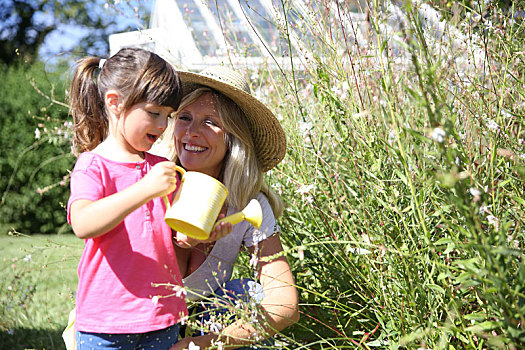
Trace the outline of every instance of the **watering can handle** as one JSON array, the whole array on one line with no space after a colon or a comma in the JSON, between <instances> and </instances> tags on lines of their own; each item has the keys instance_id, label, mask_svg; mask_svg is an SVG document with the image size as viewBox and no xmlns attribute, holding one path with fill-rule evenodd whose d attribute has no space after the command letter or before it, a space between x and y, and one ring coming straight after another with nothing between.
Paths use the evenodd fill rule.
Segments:
<instances>
[{"instance_id":1,"label":"watering can handle","mask_svg":"<svg viewBox=\"0 0 525 350\"><path fill-rule=\"evenodd\" d=\"M183 168L177 165L175 165L175 170L181 174L181 180L182 178L186 172L187 171ZM171 206L171 204L167 196L166 195L162 197L164 198L163 199L166 207L166 210L169 210Z\"/></svg>"}]
</instances>

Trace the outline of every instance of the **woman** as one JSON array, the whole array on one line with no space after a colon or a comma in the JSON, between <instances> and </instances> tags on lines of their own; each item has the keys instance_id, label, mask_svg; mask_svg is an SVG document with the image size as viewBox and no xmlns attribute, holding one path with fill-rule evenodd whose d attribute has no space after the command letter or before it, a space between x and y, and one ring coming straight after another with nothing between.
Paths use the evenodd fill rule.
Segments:
<instances>
[{"instance_id":1,"label":"woman","mask_svg":"<svg viewBox=\"0 0 525 350\"><path fill-rule=\"evenodd\" d=\"M202 302L196 308L204 329L202 335L184 338L171 349L176 350L188 348L191 342L203 349L214 345L237 348L260 342L298 321L298 295L290 267L284 255L280 237L280 229L275 220L282 212L282 201L269 187L264 179L264 173L279 163L285 155L286 141L282 127L269 109L250 94L249 83L238 73L225 67L212 67L200 73L179 72L184 96L173 123L165 133L162 148L165 154L187 170L203 172L218 179L228 188L229 192L222 213L228 215L243 209L252 198L257 198L263 210L263 223L258 230L245 221L235 225L230 234L215 242L204 242L176 233L174 241L189 301L206 301L218 297L223 301L211 308L234 309L243 300L249 304L259 303L252 311L251 318L244 317L228 318L228 324ZM260 285L245 279L231 280L233 268L239 252L243 245L248 249L257 268L253 275L259 279ZM168 136L173 134L174 142Z\"/></svg>"}]
</instances>

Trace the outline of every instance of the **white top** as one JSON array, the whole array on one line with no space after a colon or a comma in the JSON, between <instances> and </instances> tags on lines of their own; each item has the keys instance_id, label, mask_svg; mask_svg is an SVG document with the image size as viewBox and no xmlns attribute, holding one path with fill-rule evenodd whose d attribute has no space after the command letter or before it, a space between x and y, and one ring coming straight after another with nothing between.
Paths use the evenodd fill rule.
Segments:
<instances>
[{"instance_id":1,"label":"white top","mask_svg":"<svg viewBox=\"0 0 525 350\"><path fill-rule=\"evenodd\" d=\"M262 209L263 215L262 225L259 229L255 229L249 222L243 221L233 226L232 232L225 237L217 241L213 247L210 253L200 267L182 281L187 290L187 299L191 301L195 301L210 294L230 279L232 275L234 265L236 261L242 245L249 247L267 238L277 232L280 232L280 228L276 223L274 215L270 205L265 195L260 192L256 197L260 204ZM234 214L228 210L228 215Z\"/></svg>"}]
</instances>

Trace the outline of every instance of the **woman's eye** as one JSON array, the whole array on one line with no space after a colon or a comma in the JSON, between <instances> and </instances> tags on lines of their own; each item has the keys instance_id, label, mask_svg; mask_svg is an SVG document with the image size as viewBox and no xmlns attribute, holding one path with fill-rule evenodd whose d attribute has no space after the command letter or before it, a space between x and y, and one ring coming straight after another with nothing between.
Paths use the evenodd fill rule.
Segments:
<instances>
[{"instance_id":1,"label":"woman's eye","mask_svg":"<svg viewBox=\"0 0 525 350\"><path fill-rule=\"evenodd\" d=\"M159 112L149 111L148 113L151 115L155 116L159 116L161 114Z\"/></svg>"},{"instance_id":2,"label":"woman's eye","mask_svg":"<svg viewBox=\"0 0 525 350\"><path fill-rule=\"evenodd\" d=\"M189 120L192 118L187 114L179 114L177 117L178 120Z\"/></svg>"},{"instance_id":3,"label":"woman's eye","mask_svg":"<svg viewBox=\"0 0 525 350\"><path fill-rule=\"evenodd\" d=\"M204 122L207 124L213 126L218 126L218 124L213 120L212 120L209 119Z\"/></svg>"}]
</instances>

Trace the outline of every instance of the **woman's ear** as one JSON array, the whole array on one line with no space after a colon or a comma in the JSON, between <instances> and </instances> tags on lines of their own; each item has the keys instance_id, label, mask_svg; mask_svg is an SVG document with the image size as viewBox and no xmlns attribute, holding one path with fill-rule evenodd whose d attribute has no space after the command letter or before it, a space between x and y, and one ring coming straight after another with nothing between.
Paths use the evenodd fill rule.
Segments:
<instances>
[{"instance_id":1,"label":"woman's ear","mask_svg":"<svg viewBox=\"0 0 525 350\"><path fill-rule=\"evenodd\" d=\"M105 94L104 98L105 104L109 112L118 117L120 114L122 110L122 102L119 93L115 90L108 90Z\"/></svg>"}]
</instances>

